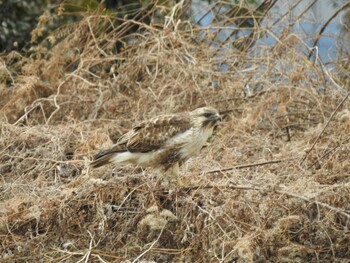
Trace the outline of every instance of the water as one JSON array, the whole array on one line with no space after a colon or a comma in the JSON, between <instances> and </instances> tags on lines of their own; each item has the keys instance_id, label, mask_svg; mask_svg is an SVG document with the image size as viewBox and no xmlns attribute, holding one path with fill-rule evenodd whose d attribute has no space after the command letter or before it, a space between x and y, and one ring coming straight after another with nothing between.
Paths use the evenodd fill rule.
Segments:
<instances>
[{"instance_id":1,"label":"water","mask_svg":"<svg viewBox=\"0 0 350 263\"><path fill-rule=\"evenodd\" d=\"M315 41L321 29L330 18L334 15L336 11L349 1L347 0L303 0L293 8L297 1L279 0L269 12L262 22L261 27L269 30L274 36L267 34L258 40L256 46L273 46L276 42L276 36L278 39L285 28L291 27L290 32L299 38L305 44L300 47L300 51L305 53L305 55L309 55L312 49L318 50L314 52L312 58L315 59L315 54L318 54L319 58L325 63L336 60L345 55L349 52L350 42L350 32L345 28L350 28L345 15L346 10L340 12L336 17L331 20L323 32L315 47L314 45ZM193 3L194 18L197 22L200 18L200 26L205 27L210 27L215 26L214 19L210 11L203 19L203 15L210 9L210 5L205 1L195 0ZM232 32L235 28L235 25L229 25L233 28L229 28L221 30L217 38L218 41L224 41ZM233 38L248 34L250 30L245 30L232 37ZM282 14L286 15L281 19ZM315 3L311 6L314 1Z\"/></svg>"}]
</instances>

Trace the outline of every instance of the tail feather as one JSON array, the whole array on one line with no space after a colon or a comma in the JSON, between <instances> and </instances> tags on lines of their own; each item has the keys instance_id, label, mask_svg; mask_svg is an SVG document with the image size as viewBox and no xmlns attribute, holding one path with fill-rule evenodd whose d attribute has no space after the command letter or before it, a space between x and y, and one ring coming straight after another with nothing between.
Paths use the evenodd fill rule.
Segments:
<instances>
[{"instance_id":1,"label":"tail feather","mask_svg":"<svg viewBox=\"0 0 350 263\"><path fill-rule=\"evenodd\" d=\"M112 150L113 149L108 149L100 152L95 156L93 161L91 162L91 166L94 168L96 168L110 163L113 162L113 157L119 153Z\"/></svg>"},{"instance_id":2,"label":"tail feather","mask_svg":"<svg viewBox=\"0 0 350 263\"><path fill-rule=\"evenodd\" d=\"M95 168L111 163L117 163L121 164L122 163L133 162L138 155L133 153L131 153L128 151L119 151L112 149L108 149L100 152L95 156L94 161L91 162L91 166Z\"/></svg>"}]
</instances>

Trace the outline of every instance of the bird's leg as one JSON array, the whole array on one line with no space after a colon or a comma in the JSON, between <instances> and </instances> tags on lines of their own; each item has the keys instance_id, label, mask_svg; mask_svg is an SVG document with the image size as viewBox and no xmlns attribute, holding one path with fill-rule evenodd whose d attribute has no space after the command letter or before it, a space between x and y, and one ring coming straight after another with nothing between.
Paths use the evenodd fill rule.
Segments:
<instances>
[{"instance_id":1,"label":"bird's leg","mask_svg":"<svg viewBox=\"0 0 350 263\"><path fill-rule=\"evenodd\" d=\"M166 170L165 175L165 181L168 186L173 187L175 186L175 188L183 186L183 184L181 180L179 169L179 163L177 162L174 164Z\"/></svg>"},{"instance_id":2,"label":"bird's leg","mask_svg":"<svg viewBox=\"0 0 350 263\"><path fill-rule=\"evenodd\" d=\"M171 174L175 177L176 177L176 180L179 176L179 163L177 162L169 169L171 170Z\"/></svg>"}]
</instances>

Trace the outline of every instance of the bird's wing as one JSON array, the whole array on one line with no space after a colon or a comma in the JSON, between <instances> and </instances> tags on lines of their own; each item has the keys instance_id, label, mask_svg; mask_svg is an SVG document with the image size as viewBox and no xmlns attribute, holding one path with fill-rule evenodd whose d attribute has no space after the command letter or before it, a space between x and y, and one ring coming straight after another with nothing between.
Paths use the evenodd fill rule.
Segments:
<instances>
[{"instance_id":1,"label":"bird's wing","mask_svg":"<svg viewBox=\"0 0 350 263\"><path fill-rule=\"evenodd\" d=\"M165 145L168 140L180 133L184 132L192 127L190 115L185 113L180 113L182 114L166 115L154 118L143 122L136 126L130 131L122 136L118 141L117 145L114 146L115 150L120 149L120 147L124 147L131 152L147 152L159 149L160 148Z\"/></svg>"}]
</instances>

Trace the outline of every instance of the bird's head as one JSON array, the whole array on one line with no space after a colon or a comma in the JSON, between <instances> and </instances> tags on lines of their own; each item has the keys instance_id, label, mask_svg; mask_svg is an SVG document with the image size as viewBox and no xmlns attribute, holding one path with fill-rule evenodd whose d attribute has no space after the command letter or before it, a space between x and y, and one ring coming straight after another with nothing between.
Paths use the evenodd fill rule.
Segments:
<instances>
[{"instance_id":1,"label":"bird's head","mask_svg":"<svg viewBox=\"0 0 350 263\"><path fill-rule=\"evenodd\" d=\"M190 113L193 118L195 121L195 122L199 124L201 128L207 127L210 128L216 128L220 121L222 120L221 117L216 109L208 107L202 107L196 109Z\"/></svg>"}]
</instances>

